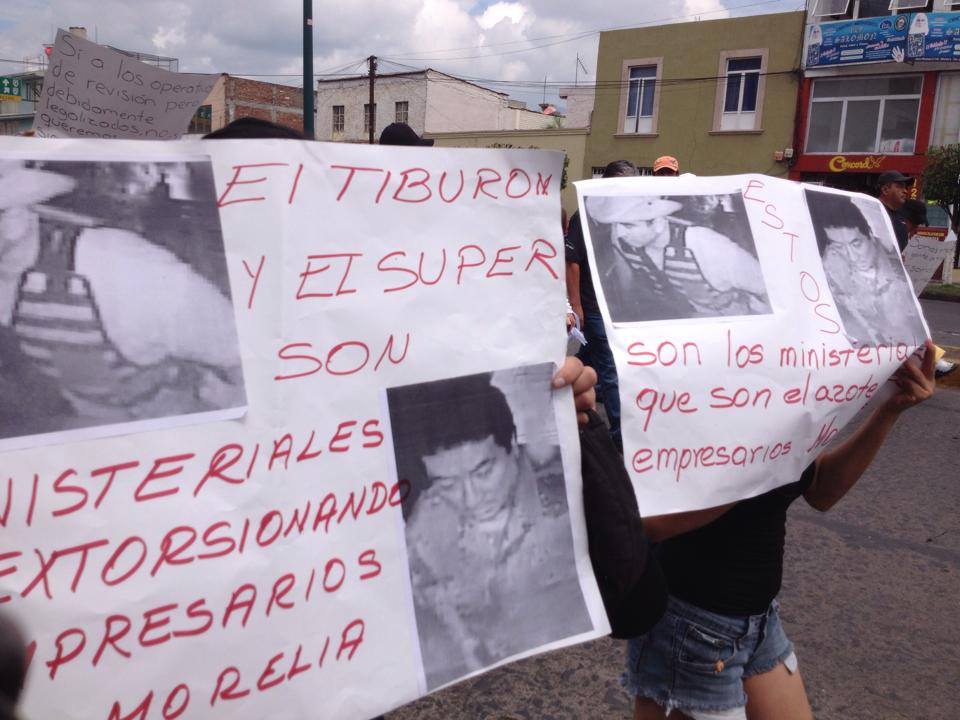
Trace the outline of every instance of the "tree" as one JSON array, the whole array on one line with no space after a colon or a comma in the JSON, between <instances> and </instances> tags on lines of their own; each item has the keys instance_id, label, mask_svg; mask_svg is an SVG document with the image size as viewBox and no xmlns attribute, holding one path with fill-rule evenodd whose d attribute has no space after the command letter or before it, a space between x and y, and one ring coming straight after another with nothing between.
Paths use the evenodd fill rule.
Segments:
<instances>
[{"instance_id":1,"label":"tree","mask_svg":"<svg viewBox=\"0 0 960 720\"><path fill-rule=\"evenodd\" d=\"M960 178L960 143L930 148L927 153L927 161L923 176L923 188L926 199L934 201L948 213L954 232L960 235ZM960 265L960 243L958 243L954 253L953 267Z\"/></svg>"},{"instance_id":2,"label":"tree","mask_svg":"<svg viewBox=\"0 0 960 720\"><path fill-rule=\"evenodd\" d=\"M960 223L960 174L960 144L954 144L930 148L927 153L927 161L923 176L923 189L926 199L934 201L947 212L950 218L952 227L956 231Z\"/></svg>"}]
</instances>

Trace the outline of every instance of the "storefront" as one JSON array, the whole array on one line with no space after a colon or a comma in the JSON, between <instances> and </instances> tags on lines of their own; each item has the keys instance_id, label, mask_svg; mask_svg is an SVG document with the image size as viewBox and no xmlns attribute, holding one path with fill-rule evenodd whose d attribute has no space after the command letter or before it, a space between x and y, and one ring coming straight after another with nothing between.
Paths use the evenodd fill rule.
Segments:
<instances>
[{"instance_id":1,"label":"storefront","mask_svg":"<svg viewBox=\"0 0 960 720\"><path fill-rule=\"evenodd\" d=\"M936 94L938 72L914 72L885 75L844 75L805 79L801 93L801 121L798 125L796 143L802 150L791 169L790 178L853 191L873 192L879 174L888 170L897 170L918 179L912 191L915 196L920 192L926 152L929 146Z\"/></svg>"}]
</instances>

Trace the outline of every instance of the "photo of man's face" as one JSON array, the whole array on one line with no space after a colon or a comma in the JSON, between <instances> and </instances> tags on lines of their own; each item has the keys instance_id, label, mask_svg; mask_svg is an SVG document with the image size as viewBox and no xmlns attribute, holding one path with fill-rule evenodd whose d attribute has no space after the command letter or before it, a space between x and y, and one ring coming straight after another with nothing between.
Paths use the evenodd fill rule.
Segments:
<instances>
[{"instance_id":1,"label":"photo of man's face","mask_svg":"<svg viewBox=\"0 0 960 720\"><path fill-rule=\"evenodd\" d=\"M660 238L668 237L668 219L664 216L643 220L634 220L615 223L613 229L613 235L615 240L623 242L635 248L639 249L654 243Z\"/></svg>"},{"instance_id":2,"label":"photo of man's face","mask_svg":"<svg viewBox=\"0 0 960 720\"><path fill-rule=\"evenodd\" d=\"M876 266L878 251L878 246L875 240L858 228L837 226L824 228L828 243L827 252L836 253L845 258L851 269L858 270L867 270Z\"/></svg>"},{"instance_id":3,"label":"photo of man's face","mask_svg":"<svg viewBox=\"0 0 960 720\"><path fill-rule=\"evenodd\" d=\"M545 362L388 388L385 392L396 482L410 484L402 505L410 585L426 688L434 689L504 659L589 629L592 623L579 582L567 496L567 486L552 395L553 363Z\"/></svg>"},{"instance_id":4,"label":"photo of man's face","mask_svg":"<svg viewBox=\"0 0 960 720\"><path fill-rule=\"evenodd\" d=\"M423 463L430 483L442 489L447 500L460 508L474 521L490 520L504 509L518 480L519 472L515 454L498 444L492 435L482 440L469 441L450 448L445 448L423 458Z\"/></svg>"}]
</instances>

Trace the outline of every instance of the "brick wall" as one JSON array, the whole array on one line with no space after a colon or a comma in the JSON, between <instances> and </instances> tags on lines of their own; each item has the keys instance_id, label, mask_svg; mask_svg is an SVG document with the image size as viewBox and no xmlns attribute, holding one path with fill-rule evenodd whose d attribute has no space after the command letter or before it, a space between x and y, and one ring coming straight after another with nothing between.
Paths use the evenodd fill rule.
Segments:
<instances>
[{"instance_id":1,"label":"brick wall","mask_svg":"<svg viewBox=\"0 0 960 720\"><path fill-rule=\"evenodd\" d=\"M303 94L300 88L228 76L226 80L225 99L227 114L226 121L229 122L237 118L247 116L268 120L301 131L303 130Z\"/></svg>"}]
</instances>

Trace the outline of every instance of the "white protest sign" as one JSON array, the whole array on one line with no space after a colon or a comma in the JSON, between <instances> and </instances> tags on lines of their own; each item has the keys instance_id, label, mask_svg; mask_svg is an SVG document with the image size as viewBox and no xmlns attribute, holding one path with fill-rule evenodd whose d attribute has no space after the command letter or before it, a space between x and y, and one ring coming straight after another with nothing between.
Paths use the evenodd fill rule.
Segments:
<instances>
[{"instance_id":1,"label":"white protest sign","mask_svg":"<svg viewBox=\"0 0 960 720\"><path fill-rule=\"evenodd\" d=\"M912 237L903 253L903 262L912 283L915 295L920 295L941 263L952 261L957 239L945 241L938 237L931 237L918 234Z\"/></svg>"},{"instance_id":2,"label":"white protest sign","mask_svg":"<svg viewBox=\"0 0 960 720\"><path fill-rule=\"evenodd\" d=\"M151 66L113 49L92 42L60 29L53 47L33 128L37 137L133 139L176 139L185 133L193 115L215 84L217 75L176 73Z\"/></svg>"},{"instance_id":3,"label":"white protest sign","mask_svg":"<svg viewBox=\"0 0 960 720\"><path fill-rule=\"evenodd\" d=\"M804 186L763 176L692 177L628 178L577 182L591 268L619 376L625 460L645 516L709 507L755 495L798 478L805 466L883 386L888 377L929 335L899 257L888 218L877 201L866 196Z\"/></svg>"},{"instance_id":4,"label":"white protest sign","mask_svg":"<svg viewBox=\"0 0 960 720\"><path fill-rule=\"evenodd\" d=\"M588 559L579 474L578 436L570 391L552 391L548 383L565 347L562 242L557 221L562 155L532 151L470 151L271 141L165 143L0 139L3 157L31 161L33 170L94 180L90 210L106 206L136 178L158 202L148 211L107 215L126 240L171 247L192 273L207 276L212 269L172 235L198 219L162 197L185 197L219 205L249 410L241 419L3 453L0 499L0 607L22 620L33 650L23 710L26 717L134 718L370 718L450 682L518 657L603 635L609 629ZM204 336L193 331L201 306L185 307L177 300L189 282L160 268L142 267L133 275L153 289L152 271L168 282L149 296L150 304L173 315L197 352L214 350L222 339L208 324ZM144 303L103 293L105 277L88 277L73 263L72 278L102 306L98 322L111 339L136 326ZM62 385L34 372L15 325L0 322L0 366L50 395ZM61 243L4 254L4 278L49 265ZM201 151L212 155L215 194L199 198L189 163ZM5 397L0 406L0 428L16 428ZM24 212L45 215L54 201L44 197ZM77 263L90 243L85 228L75 242ZM20 415L48 413L50 398ZM20 302L16 286L1 297L7 304ZM72 215L56 216L64 229L79 221Z\"/></svg>"}]
</instances>

